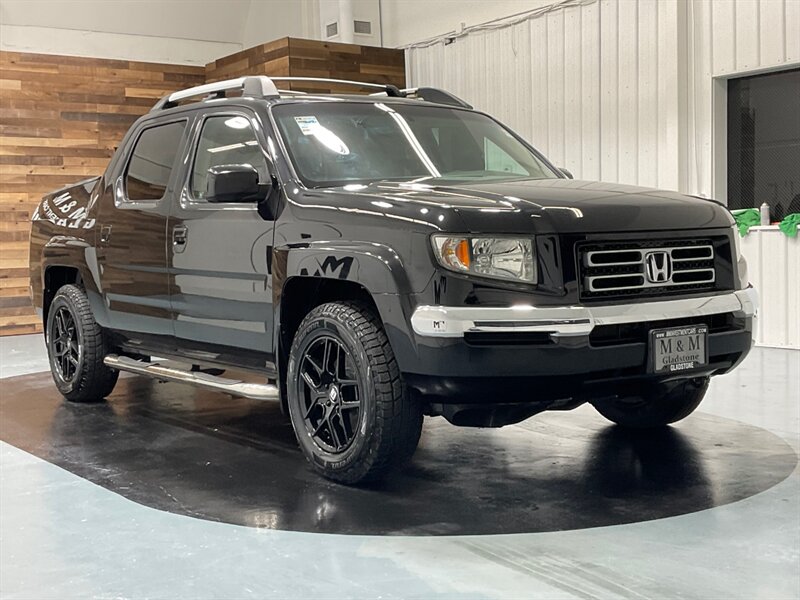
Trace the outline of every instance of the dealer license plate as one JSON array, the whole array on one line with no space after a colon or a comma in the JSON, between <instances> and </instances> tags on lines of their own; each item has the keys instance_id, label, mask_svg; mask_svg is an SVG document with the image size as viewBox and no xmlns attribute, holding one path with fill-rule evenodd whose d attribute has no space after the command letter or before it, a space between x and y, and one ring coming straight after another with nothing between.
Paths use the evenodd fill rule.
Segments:
<instances>
[{"instance_id":1,"label":"dealer license plate","mask_svg":"<svg viewBox=\"0 0 800 600\"><path fill-rule=\"evenodd\" d=\"M694 325L691 326L651 330L650 335L650 371L656 373L674 373L696 369L708 364L707 343L708 325Z\"/></svg>"}]
</instances>

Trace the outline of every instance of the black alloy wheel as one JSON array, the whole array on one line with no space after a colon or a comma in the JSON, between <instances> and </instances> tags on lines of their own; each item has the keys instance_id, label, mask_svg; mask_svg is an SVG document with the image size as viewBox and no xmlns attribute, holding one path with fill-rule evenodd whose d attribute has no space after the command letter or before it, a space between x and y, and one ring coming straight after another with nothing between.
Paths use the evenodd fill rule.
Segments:
<instances>
[{"instance_id":1,"label":"black alloy wheel","mask_svg":"<svg viewBox=\"0 0 800 600\"><path fill-rule=\"evenodd\" d=\"M72 384L79 373L79 369L83 356L82 343L79 337L79 331L71 311L67 306L60 306L54 314L48 340L50 354L53 358L54 374L66 384Z\"/></svg>"},{"instance_id":2,"label":"black alloy wheel","mask_svg":"<svg viewBox=\"0 0 800 600\"><path fill-rule=\"evenodd\" d=\"M69 284L60 288L55 295L49 307L46 325L46 340L52 376L58 390L68 400L76 402L89 402L101 400L113 391L119 372L109 368L104 363L104 358L111 350L105 333L95 321L86 293L83 289L75 285Z\"/></svg>"},{"instance_id":3,"label":"black alloy wheel","mask_svg":"<svg viewBox=\"0 0 800 600\"><path fill-rule=\"evenodd\" d=\"M409 394L380 319L372 306L361 302L344 301L323 304L310 311L298 328L290 350L286 377L288 410L300 448L313 468L328 479L341 483L352 484L381 478L407 461L413 454L420 437L423 418L421 407Z\"/></svg>"},{"instance_id":4,"label":"black alloy wheel","mask_svg":"<svg viewBox=\"0 0 800 600\"><path fill-rule=\"evenodd\" d=\"M355 364L347 349L339 340L329 336L322 336L313 341L306 350L300 362L300 394L306 429L316 444L325 451L335 454L345 450L353 443L361 414L361 395Z\"/></svg>"}]
</instances>

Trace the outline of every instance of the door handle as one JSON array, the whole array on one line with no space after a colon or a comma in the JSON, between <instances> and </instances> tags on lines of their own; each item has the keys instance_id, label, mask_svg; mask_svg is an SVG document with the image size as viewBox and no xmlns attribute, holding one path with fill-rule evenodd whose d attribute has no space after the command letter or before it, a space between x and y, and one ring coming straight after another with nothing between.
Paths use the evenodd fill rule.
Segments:
<instances>
[{"instance_id":1,"label":"door handle","mask_svg":"<svg viewBox=\"0 0 800 600\"><path fill-rule=\"evenodd\" d=\"M177 251L182 251L187 242L188 235L188 231L186 227L182 225L179 225L174 227L172 236L173 244Z\"/></svg>"},{"instance_id":2,"label":"door handle","mask_svg":"<svg viewBox=\"0 0 800 600\"><path fill-rule=\"evenodd\" d=\"M101 226L100 235L100 243L108 243L110 239L112 229L112 225Z\"/></svg>"}]
</instances>

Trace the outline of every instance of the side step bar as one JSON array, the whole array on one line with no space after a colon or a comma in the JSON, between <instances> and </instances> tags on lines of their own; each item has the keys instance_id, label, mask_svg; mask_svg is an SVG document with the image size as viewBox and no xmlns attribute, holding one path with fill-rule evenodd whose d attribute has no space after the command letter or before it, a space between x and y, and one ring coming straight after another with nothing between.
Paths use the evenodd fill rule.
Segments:
<instances>
[{"instance_id":1,"label":"side step bar","mask_svg":"<svg viewBox=\"0 0 800 600\"><path fill-rule=\"evenodd\" d=\"M128 357L111 354L104 358L104 363L110 368L149 376L157 379L189 384L194 386L257 400L277 400L281 397L279 389L276 385L251 383L202 373L183 370L155 363L136 360Z\"/></svg>"}]
</instances>

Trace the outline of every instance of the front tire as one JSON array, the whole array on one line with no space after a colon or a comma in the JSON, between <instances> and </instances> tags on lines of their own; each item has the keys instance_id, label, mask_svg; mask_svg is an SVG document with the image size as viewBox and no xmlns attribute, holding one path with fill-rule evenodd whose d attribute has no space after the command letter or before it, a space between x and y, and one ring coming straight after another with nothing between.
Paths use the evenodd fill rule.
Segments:
<instances>
[{"instance_id":1,"label":"front tire","mask_svg":"<svg viewBox=\"0 0 800 600\"><path fill-rule=\"evenodd\" d=\"M402 381L396 361L380 321L368 306L354 302L335 302L318 306L310 312L299 326L291 348L287 372L288 407L293 427L303 453L317 472L334 481L350 484L381 478L411 457L418 443L423 419L421 408L409 395Z\"/></svg>"},{"instance_id":2,"label":"front tire","mask_svg":"<svg viewBox=\"0 0 800 600\"><path fill-rule=\"evenodd\" d=\"M52 376L59 391L67 400L75 402L92 402L101 400L112 392L118 377L118 371L108 368L103 361L108 352L105 334L94 319L86 293L79 287L71 284L60 287L53 300L48 311L47 328L47 347Z\"/></svg>"},{"instance_id":3,"label":"front tire","mask_svg":"<svg viewBox=\"0 0 800 600\"><path fill-rule=\"evenodd\" d=\"M685 418L696 409L704 397L710 381L710 377L699 377L691 379L648 385L637 395L600 401L593 404L599 413L609 420L623 427L640 429L662 427Z\"/></svg>"}]
</instances>

